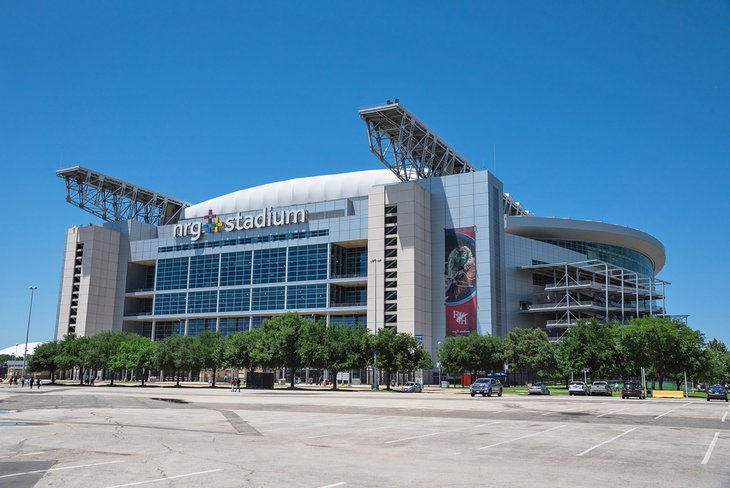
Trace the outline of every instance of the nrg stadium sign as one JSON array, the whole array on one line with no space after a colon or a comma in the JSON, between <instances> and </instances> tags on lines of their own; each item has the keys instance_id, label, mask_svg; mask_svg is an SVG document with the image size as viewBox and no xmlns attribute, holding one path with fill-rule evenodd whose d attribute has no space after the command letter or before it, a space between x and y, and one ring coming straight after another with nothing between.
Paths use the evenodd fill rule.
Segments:
<instances>
[{"instance_id":1,"label":"nrg stadium sign","mask_svg":"<svg viewBox=\"0 0 730 488\"><path fill-rule=\"evenodd\" d=\"M206 233L213 233L257 229L266 227L308 223L308 211L303 209L297 210L282 210L274 211L270 208L266 208L256 214L243 216L240 212L235 216L231 216L222 220L209 209L208 214L203 217L203 221L186 222L174 224L173 237L190 237L192 241L198 240Z\"/></svg>"}]
</instances>

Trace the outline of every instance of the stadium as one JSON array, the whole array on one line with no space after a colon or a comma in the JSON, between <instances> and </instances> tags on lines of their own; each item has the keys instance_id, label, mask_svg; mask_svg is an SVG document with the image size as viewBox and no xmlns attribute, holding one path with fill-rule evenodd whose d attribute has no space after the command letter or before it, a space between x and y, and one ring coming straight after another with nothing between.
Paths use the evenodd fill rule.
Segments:
<instances>
[{"instance_id":1,"label":"stadium","mask_svg":"<svg viewBox=\"0 0 730 488\"><path fill-rule=\"evenodd\" d=\"M555 342L579 319L626 322L635 317L665 315L665 282L656 277L666 262L663 244L645 232L615 224L533 215L503 189L502 182L489 171L479 171L398 101L358 111L367 131L370 149L385 168L286 180L249 188L192 204L80 166L56 171L66 184L66 200L105 222L67 229L55 338L68 334L93 335L105 330L134 332L158 340L173 334L194 335L209 329L226 334L254 329L276 314L292 311L332 323L366 327L371 331L390 326L413 335L432 355L445 337L476 332L504 337L514 327L542 327Z\"/></svg>"}]
</instances>

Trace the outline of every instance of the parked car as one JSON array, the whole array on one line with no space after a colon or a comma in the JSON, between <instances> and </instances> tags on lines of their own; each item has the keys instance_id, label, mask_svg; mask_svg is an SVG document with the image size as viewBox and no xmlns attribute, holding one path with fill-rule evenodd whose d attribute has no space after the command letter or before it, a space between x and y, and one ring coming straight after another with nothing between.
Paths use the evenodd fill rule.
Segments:
<instances>
[{"instance_id":1,"label":"parked car","mask_svg":"<svg viewBox=\"0 0 730 488\"><path fill-rule=\"evenodd\" d=\"M590 388L590 395L599 395L612 396L612 389L610 385L605 381L599 381L601 380L593 382Z\"/></svg>"},{"instance_id":2,"label":"parked car","mask_svg":"<svg viewBox=\"0 0 730 488\"><path fill-rule=\"evenodd\" d=\"M532 384L528 389L528 394L531 395L535 394L540 395L550 395L550 391L548 387L543 383Z\"/></svg>"},{"instance_id":3,"label":"parked car","mask_svg":"<svg viewBox=\"0 0 730 488\"><path fill-rule=\"evenodd\" d=\"M422 386L420 383L416 382L407 382L402 386L401 391L404 392L422 392Z\"/></svg>"},{"instance_id":4,"label":"parked car","mask_svg":"<svg viewBox=\"0 0 730 488\"><path fill-rule=\"evenodd\" d=\"M492 378L480 378L470 385L470 394L473 398L476 394L480 394L483 396L490 396L495 392L500 398L503 393L503 386L499 380Z\"/></svg>"},{"instance_id":5,"label":"parked car","mask_svg":"<svg viewBox=\"0 0 730 488\"><path fill-rule=\"evenodd\" d=\"M628 382L623 385L621 392L622 399L626 399L630 397L636 397L640 399L646 399L646 391L642 387L640 383L636 382Z\"/></svg>"},{"instance_id":6,"label":"parked car","mask_svg":"<svg viewBox=\"0 0 730 488\"><path fill-rule=\"evenodd\" d=\"M590 391L588 387L584 382L580 381L572 381L569 385L568 390L570 396L577 395L589 395Z\"/></svg>"},{"instance_id":7,"label":"parked car","mask_svg":"<svg viewBox=\"0 0 730 488\"><path fill-rule=\"evenodd\" d=\"M706 388L707 398L708 403L712 399L724 400L724 401L728 402L728 394L727 390L724 386L720 385L713 385Z\"/></svg>"}]
</instances>

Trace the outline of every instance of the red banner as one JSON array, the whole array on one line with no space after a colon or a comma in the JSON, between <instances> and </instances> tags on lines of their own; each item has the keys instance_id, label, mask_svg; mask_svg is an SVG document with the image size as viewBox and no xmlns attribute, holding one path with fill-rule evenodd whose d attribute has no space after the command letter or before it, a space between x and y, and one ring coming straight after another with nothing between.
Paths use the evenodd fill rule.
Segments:
<instances>
[{"instance_id":1,"label":"red banner","mask_svg":"<svg viewBox=\"0 0 730 488\"><path fill-rule=\"evenodd\" d=\"M445 287L446 321L446 336L465 335L477 330L476 274L475 227L457 228L459 229L445 229Z\"/></svg>"}]
</instances>

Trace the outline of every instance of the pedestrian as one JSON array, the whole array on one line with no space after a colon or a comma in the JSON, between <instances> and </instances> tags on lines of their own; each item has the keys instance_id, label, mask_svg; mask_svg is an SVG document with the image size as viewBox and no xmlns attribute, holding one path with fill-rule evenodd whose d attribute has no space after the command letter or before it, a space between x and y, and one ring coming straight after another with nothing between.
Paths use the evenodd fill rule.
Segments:
<instances>
[{"instance_id":1,"label":"pedestrian","mask_svg":"<svg viewBox=\"0 0 730 488\"><path fill-rule=\"evenodd\" d=\"M241 380L239 376L236 380L236 391L239 392L241 391Z\"/></svg>"},{"instance_id":2,"label":"pedestrian","mask_svg":"<svg viewBox=\"0 0 730 488\"><path fill-rule=\"evenodd\" d=\"M34 377L31 377L30 380L30 388L32 389L34 385Z\"/></svg>"},{"instance_id":3,"label":"pedestrian","mask_svg":"<svg viewBox=\"0 0 730 488\"><path fill-rule=\"evenodd\" d=\"M40 389L41 384L41 380L40 378L36 380L36 385L37 389Z\"/></svg>"},{"instance_id":4,"label":"pedestrian","mask_svg":"<svg viewBox=\"0 0 730 488\"><path fill-rule=\"evenodd\" d=\"M230 382L231 386L231 392L235 392L236 386L235 379L232 378Z\"/></svg>"}]
</instances>

